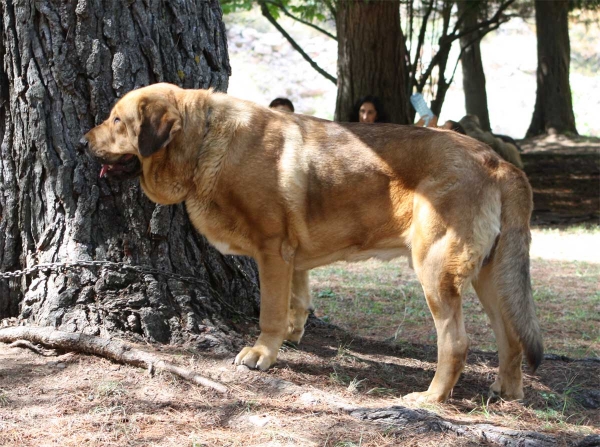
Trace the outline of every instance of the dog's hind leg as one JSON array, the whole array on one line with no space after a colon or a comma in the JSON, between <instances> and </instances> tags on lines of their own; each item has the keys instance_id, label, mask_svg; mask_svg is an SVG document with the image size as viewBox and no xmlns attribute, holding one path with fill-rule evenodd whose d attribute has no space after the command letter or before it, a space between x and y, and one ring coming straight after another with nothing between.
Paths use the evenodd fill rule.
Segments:
<instances>
[{"instance_id":1,"label":"dog's hind leg","mask_svg":"<svg viewBox=\"0 0 600 447\"><path fill-rule=\"evenodd\" d=\"M473 281L473 285L491 321L498 345L499 365L499 376L490 389L491 393L506 399L522 399L524 395L521 367L522 357L526 358L533 371L537 368L543 359L543 343L540 327L536 316L531 285L529 251L531 238L529 227L532 205L532 194L530 186L523 172L504 164L499 174L499 183L501 194L501 227L493 248L487 256L487 261Z\"/></svg>"},{"instance_id":2,"label":"dog's hind leg","mask_svg":"<svg viewBox=\"0 0 600 447\"><path fill-rule=\"evenodd\" d=\"M443 235L433 236L427 231L413 238L413 264L423 288L436 328L438 352L436 373L427 391L408 394L405 398L421 402L444 402L457 382L465 364L469 343L464 324L462 305L462 294L465 282L469 280L472 273L469 262L465 262L465 254L469 252L464 246L458 243L455 235L449 228Z\"/></svg>"},{"instance_id":3,"label":"dog's hind leg","mask_svg":"<svg viewBox=\"0 0 600 447\"><path fill-rule=\"evenodd\" d=\"M502 397L509 400L521 399L524 397L521 367L523 357L521 344L515 332L503 314L501 307L501 300L493 276L493 263L482 268L477 278L472 282L475 290L490 320L495 336L498 347L499 365L499 376L490 388L490 395Z\"/></svg>"},{"instance_id":4,"label":"dog's hind leg","mask_svg":"<svg viewBox=\"0 0 600 447\"><path fill-rule=\"evenodd\" d=\"M262 255L256 259L259 270L261 296L259 325L261 333L253 347L246 347L236 356L235 364L243 364L249 367L254 367L265 370L275 363L278 352L288 331L290 304L291 287L293 272L293 263L284 261L280 256L268 255Z\"/></svg>"},{"instance_id":5,"label":"dog's hind leg","mask_svg":"<svg viewBox=\"0 0 600 447\"><path fill-rule=\"evenodd\" d=\"M299 343L304 333L304 329L311 307L311 297L309 287L309 272L296 270L293 274L289 319L289 326L286 340L295 343Z\"/></svg>"}]
</instances>

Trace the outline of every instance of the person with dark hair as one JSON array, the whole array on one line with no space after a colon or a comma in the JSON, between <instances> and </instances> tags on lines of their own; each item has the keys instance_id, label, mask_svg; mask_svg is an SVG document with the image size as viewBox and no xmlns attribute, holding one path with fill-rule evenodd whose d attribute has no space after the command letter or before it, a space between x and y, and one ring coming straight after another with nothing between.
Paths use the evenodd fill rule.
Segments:
<instances>
[{"instance_id":1,"label":"person with dark hair","mask_svg":"<svg viewBox=\"0 0 600 447\"><path fill-rule=\"evenodd\" d=\"M420 127L441 128L454 131L460 134L467 135L467 133L463 126L458 122L452 120L448 120L442 125L438 127L438 118L436 115L432 115L432 116L429 120L429 122L426 126L426 117L422 116L414 125Z\"/></svg>"},{"instance_id":2,"label":"person with dark hair","mask_svg":"<svg viewBox=\"0 0 600 447\"><path fill-rule=\"evenodd\" d=\"M466 131L465 130L461 124L455 121L451 120L447 120L441 127L442 128L454 131L461 134L466 135L467 135Z\"/></svg>"},{"instance_id":3,"label":"person with dark hair","mask_svg":"<svg viewBox=\"0 0 600 447\"><path fill-rule=\"evenodd\" d=\"M279 98L276 98L269 104L269 108L272 108L277 110L291 112L293 113L295 110L293 104L289 99L281 97L277 97Z\"/></svg>"},{"instance_id":4,"label":"person with dark hair","mask_svg":"<svg viewBox=\"0 0 600 447\"><path fill-rule=\"evenodd\" d=\"M389 122L382 103L377 96L368 95L361 98L356 102L350 118L350 122L373 123L382 123Z\"/></svg>"}]
</instances>

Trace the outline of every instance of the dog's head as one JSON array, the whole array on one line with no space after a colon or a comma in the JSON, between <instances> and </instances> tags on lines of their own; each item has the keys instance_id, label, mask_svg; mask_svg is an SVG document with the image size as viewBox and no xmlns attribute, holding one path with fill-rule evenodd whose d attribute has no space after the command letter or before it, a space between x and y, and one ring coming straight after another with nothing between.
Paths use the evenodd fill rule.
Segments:
<instances>
[{"instance_id":1,"label":"dog's head","mask_svg":"<svg viewBox=\"0 0 600 447\"><path fill-rule=\"evenodd\" d=\"M87 145L88 153L102 164L100 177L109 176L121 179L137 176L142 172L142 165L144 161L167 146L176 136L182 127L182 117L176 105L176 94L179 88L169 84L156 84L135 90L127 94L115 104L107 120L92 129L85 135L83 140Z\"/></svg>"}]
</instances>

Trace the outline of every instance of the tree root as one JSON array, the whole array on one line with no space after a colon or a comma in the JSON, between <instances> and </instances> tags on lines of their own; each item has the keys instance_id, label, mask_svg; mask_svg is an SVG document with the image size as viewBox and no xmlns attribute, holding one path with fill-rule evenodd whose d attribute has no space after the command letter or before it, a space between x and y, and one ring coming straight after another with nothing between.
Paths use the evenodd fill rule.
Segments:
<instances>
[{"instance_id":1,"label":"tree root","mask_svg":"<svg viewBox=\"0 0 600 447\"><path fill-rule=\"evenodd\" d=\"M319 403L324 404L335 410L344 412L357 419L384 425L388 427L402 431L420 433L453 433L458 437L483 445L497 445L507 447L556 447L562 444L553 436L538 432L517 430L486 424L460 423L445 419L430 411L423 409L412 409L401 406L394 406L386 408L362 408L354 406L339 397L325 391L317 390L308 391L304 388L284 380L271 377L263 377L261 381L261 390L272 395L298 395L300 401L309 406ZM598 444L590 443L598 438L589 437L572 446L577 447L587 447Z\"/></svg>"},{"instance_id":2,"label":"tree root","mask_svg":"<svg viewBox=\"0 0 600 447\"><path fill-rule=\"evenodd\" d=\"M39 355L48 357L57 355L57 351L52 349L44 349L26 340L17 340L10 344L9 347L12 348L18 347L22 348L26 348L31 350Z\"/></svg>"},{"instance_id":3,"label":"tree root","mask_svg":"<svg viewBox=\"0 0 600 447\"><path fill-rule=\"evenodd\" d=\"M537 432L512 430L487 424L457 424L444 419L433 413L421 409L415 410L399 406L380 409L358 409L351 412L351 416L360 419L390 425L404 429L410 428L422 432L453 432L458 436L488 444L515 447L523 446L534 447L554 447L558 445L557 441L554 437Z\"/></svg>"},{"instance_id":4,"label":"tree root","mask_svg":"<svg viewBox=\"0 0 600 447\"><path fill-rule=\"evenodd\" d=\"M37 343L51 348L100 356L120 363L148 369L151 374L156 370L161 371L167 371L193 383L212 389L224 394L230 392L225 385L202 376L189 369L175 365L155 355L134 348L128 344L119 340L103 338L79 333L70 333L56 330L51 327L37 327L19 326L0 329L0 342L9 343L16 346L23 346L33 350L39 354L38 349L29 342Z\"/></svg>"},{"instance_id":5,"label":"tree root","mask_svg":"<svg viewBox=\"0 0 600 447\"><path fill-rule=\"evenodd\" d=\"M320 402L337 411L342 411L359 420L382 424L402 430L412 430L419 433L436 432L454 433L458 437L488 445L499 445L513 447L554 447L561 444L558 439L550 435L531 431L514 430L489 424L479 424L461 423L444 419L432 412L422 409L412 409L400 406L394 406L386 408L362 408L354 406L335 395L324 391L314 390L308 391L303 387L288 381L266 375L258 377L261 390L273 396L299 396L299 400L308 407ZM136 349L122 341L81 334L58 331L50 327L31 327L21 326L0 329L0 342L17 344L16 339L21 347L24 340L57 349L101 356L120 363L148 369L151 375L155 370L168 371L186 380L222 393L228 393L229 389L223 384L201 376L189 369L172 364L155 355ZM591 435L571 445L578 447L598 446L599 435ZM236 369L237 374L252 374L249 368L239 365Z\"/></svg>"}]
</instances>

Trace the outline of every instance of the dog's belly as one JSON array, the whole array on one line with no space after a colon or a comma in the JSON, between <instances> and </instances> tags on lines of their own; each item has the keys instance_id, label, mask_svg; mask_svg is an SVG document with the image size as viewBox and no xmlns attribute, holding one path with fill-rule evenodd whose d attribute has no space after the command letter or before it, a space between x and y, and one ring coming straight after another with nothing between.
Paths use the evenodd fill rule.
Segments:
<instances>
[{"instance_id":1,"label":"dog's belly","mask_svg":"<svg viewBox=\"0 0 600 447\"><path fill-rule=\"evenodd\" d=\"M221 254L226 255L249 255L238 247L233 247L230 243L216 240L212 240L207 237L207 239Z\"/></svg>"},{"instance_id":2,"label":"dog's belly","mask_svg":"<svg viewBox=\"0 0 600 447\"><path fill-rule=\"evenodd\" d=\"M338 261L355 262L362 261L373 258L388 261L395 258L403 256L410 256L410 251L406 246L363 249L357 246L353 246L334 252L320 255L312 256L299 253L295 259L295 266L296 270L308 270Z\"/></svg>"},{"instance_id":3,"label":"dog's belly","mask_svg":"<svg viewBox=\"0 0 600 447\"><path fill-rule=\"evenodd\" d=\"M402 256L409 256L411 251L406 248L386 248L382 249L376 249L360 251L355 253L350 253L346 256L344 260L348 262L352 262L363 261L368 259L373 258L381 260L386 261Z\"/></svg>"}]
</instances>

